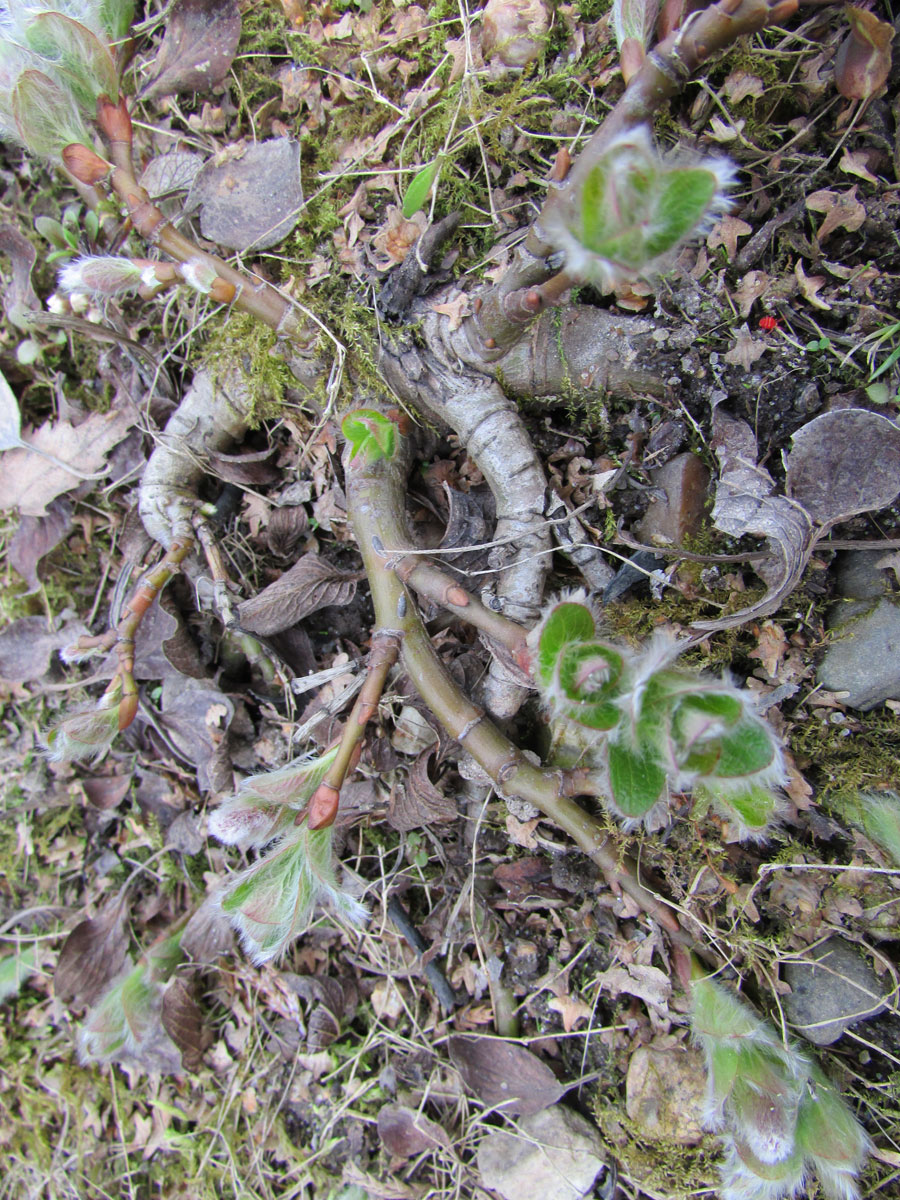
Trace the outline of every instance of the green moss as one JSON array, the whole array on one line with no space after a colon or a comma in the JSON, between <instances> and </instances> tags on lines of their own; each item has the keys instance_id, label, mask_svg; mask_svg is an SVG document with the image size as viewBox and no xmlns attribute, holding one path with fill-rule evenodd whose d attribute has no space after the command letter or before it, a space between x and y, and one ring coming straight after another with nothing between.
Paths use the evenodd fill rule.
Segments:
<instances>
[{"instance_id":1,"label":"green moss","mask_svg":"<svg viewBox=\"0 0 900 1200\"><path fill-rule=\"evenodd\" d=\"M275 349L278 340L275 332L248 314L234 313L225 322L218 326L203 349L200 361L215 374L226 372L229 366L237 362L241 364L251 397L248 420L249 428L256 428L261 422L282 416L285 402L285 389L295 382L286 362Z\"/></svg>"},{"instance_id":2,"label":"green moss","mask_svg":"<svg viewBox=\"0 0 900 1200\"><path fill-rule=\"evenodd\" d=\"M895 714L879 709L866 713L854 713L838 723L832 720L834 713L831 709L811 709L802 720L791 725L789 744L800 769L808 776L823 798L844 790L889 788L900 789L900 731Z\"/></svg>"}]
</instances>

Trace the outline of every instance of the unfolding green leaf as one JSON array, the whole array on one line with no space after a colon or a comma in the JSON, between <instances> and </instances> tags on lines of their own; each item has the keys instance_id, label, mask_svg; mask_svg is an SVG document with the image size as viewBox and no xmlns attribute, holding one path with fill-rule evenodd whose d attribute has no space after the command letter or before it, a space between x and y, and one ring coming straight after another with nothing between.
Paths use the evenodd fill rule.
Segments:
<instances>
[{"instance_id":1,"label":"unfolding green leaf","mask_svg":"<svg viewBox=\"0 0 900 1200\"><path fill-rule=\"evenodd\" d=\"M664 792L666 781L665 771L651 758L644 756L626 746L615 743L609 746L609 767L610 783L615 803L625 818L641 818L654 806Z\"/></svg>"},{"instance_id":2,"label":"unfolding green leaf","mask_svg":"<svg viewBox=\"0 0 900 1200\"><path fill-rule=\"evenodd\" d=\"M739 791L717 790L711 785L710 790L713 794L716 807L725 817L749 833L759 834L765 830L777 811L777 803L775 795L767 788L758 785L748 787Z\"/></svg>"},{"instance_id":3,"label":"unfolding green leaf","mask_svg":"<svg viewBox=\"0 0 900 1200\"><path fill-rule=\"evenodd\" d=\"M402 214L404 218L409 219L415 215L424 205L434 184L439 176L443 162L442 156L438 156L434 161L426 166L415 175L405 193L402 204Z\"/></svg>"},{"instance_id":4,"label":"unfolding green leaf","mask_svg":"<svg viewBox=\"0 0 900 1200\"><path fill-rule=\"evenodd\" d=\"M11 93L11 109L19 135L28 149L37 155L59 160L64 147L73 143L90 144L91 138L70 92L41 71L30 69L21 73Z\"/></svg>"},{"instance_id":5,"label":"unfolding green leaf","mask_svg":"<svg viewBox=\"0 0 900 1200\"><path fill-rule=\"evenodd\" d=\"M29 47L48 61L47 71L53 73L60 83L66 84L88 118L92 117L97 98L103 94L112 96L118 93L118 78L114 62L107 46L87 27L62 13L53 10L39 13L29 20L26 27L26 35Z\"/></svg>"},{"instance_id":6,"label":"unfolding green leaf","mask_svg":"<svg viewBox=\"0 0 900 1200\"><path fill-rule=\"evenodd\" d=\"M351 460L361 456L370 464L384 458L390 459L395 452L397 430L394 422L376 410L361 409L347 415L342 422L342 433L351 447Z\"/></svg>"},{"instance_id":7,"label":"unfolding green leaf","mask_svg":"<svg viewBox=\"0 0 900 1200\"><path fill-rule=\"evenodd\" d=\"M555 606L544 622L539 638L536 669L539 680L547 686L552 682L560 654L568 644L586 641L595 635L595 622L592 614L586 606L579 603L565 602Z\"/></svg>"},{"instance_id":8,"label":"unfolding green leaf","mask_svg":"<svg viewBox=\"0 0 900 1200\"><path fill-rule=\"evenodd\" d=\"M651 259L666 253L691 234L702 221L712 202L717 189L717 178L712 172L702 168L668 168L658 181L659 189L651 217L651 225L646 242L647 257Z\"/></svg>"}]
</instances>

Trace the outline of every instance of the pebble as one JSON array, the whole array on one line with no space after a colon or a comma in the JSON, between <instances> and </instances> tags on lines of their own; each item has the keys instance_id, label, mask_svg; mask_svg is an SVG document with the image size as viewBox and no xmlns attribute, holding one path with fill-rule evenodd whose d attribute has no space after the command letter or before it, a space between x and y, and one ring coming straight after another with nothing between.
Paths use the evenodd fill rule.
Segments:
<instances>
[{"instance_id":1,"label":"pebble","mask_svg":"<svg viewBox=\"0 0 900 1200\"><path fill-rule=\"evenodd\" d=\"M606 1165L602 1142L598 1130L586 1119L565 1105L554 1105L517 1121L517 1132L498 1131L488 1134L479 1144L477 1160L483 1186L496 1191L507 1200L579 1200L591 1193L596 1177Z\"/></svg>"},{"instance_id":2,"label":"pebble","mask_svg":"<svg viewBox=\"0 0 900 1200\"><path fill-rule=\"evenodd\" d=\"M881 981L856 948L836 935L810 950L808 960L786 963L783 974L792 990L782 1000L785 1016L795 1030L815 1045L828 1045L836 1041L850 1027L883 1011L886 993Z\"/></svg>"},{"instance_id":3,"label":"pebble","mask_svg":"<svg viewBox=\"0 0 900 1200\"><path fill-rule=\"evenodd\" d=\"M635 526L634 533L645 544L683 547L686 537L697 532L705 514L710 478L709 470L696 454L686 452L678 455L663 465L648 471L651 485L663 494L651 504L642 520Z\"/></svg>"},{"instance_id":4,"label":"pebble","mask_svg":"<svg viewBox=\"0 0 900 1200\"><path fill-rule=\"evenodd\" d=\"M861 711L867 711L890 699L900 699L900 607L886 593L887 580L884 571L877 566L880 555L867 551L854 551L842 555L838 565L838 590L842 600L831 609L829 627L835 639L828 649L817 673L818 684L831 692L847 694L839 697L846 706Z\"/></svg>"},{"instance_id":5,"label":"pebble","mask_svg":"<svg viewBox=\"0 0 900 1200\"><path fill-rule=\"evenodd\" d=\"M697 1049L682 1045L656 1046L652 1045L637 1048L630 1060L626 1080L626 1113L639 1128L642 1138L653 1141L667 1141L685 1145L697 1145L703 1138L703 1120L707 1090L706 1071L703 1056Z\"/></svg>"}]
</instances>

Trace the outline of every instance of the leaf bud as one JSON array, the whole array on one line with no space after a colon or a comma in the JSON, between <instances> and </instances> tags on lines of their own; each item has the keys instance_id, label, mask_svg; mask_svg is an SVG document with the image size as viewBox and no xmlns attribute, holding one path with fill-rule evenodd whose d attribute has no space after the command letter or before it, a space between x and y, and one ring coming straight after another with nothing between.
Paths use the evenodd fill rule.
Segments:
<instances>
[{"instance_id":1,"label":"leaf bud","mask_svg":"<svg viewBox=\"0 0 900 1200\"><path fill-rule=\"evenodd\" d=\"M850 32L837 51L834 64L835 83L842 96L854 100L865 100L881 91L887 82L891 67L891 46L894 36L892 24L881 20L870 11L857 6L846 6L845 11L850 27Z\"/></svg>"}]
</instances>

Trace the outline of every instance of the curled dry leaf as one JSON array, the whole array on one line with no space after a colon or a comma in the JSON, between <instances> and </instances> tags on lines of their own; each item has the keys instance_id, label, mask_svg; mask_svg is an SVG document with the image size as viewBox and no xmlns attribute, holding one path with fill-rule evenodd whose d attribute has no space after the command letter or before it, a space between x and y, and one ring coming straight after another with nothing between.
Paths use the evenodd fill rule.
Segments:
<instances>
[{"instance_id":1,"label":"curled dry leaf","mask_svg":"<svg viewBox=\"0 0 900 1200\"><path fill-rule=\"evenodd\" d=\"M238 607L241 625L246 631L264 636L275 634L290 628L306 616L326 606L342 606L350 603L355 594L359 573L340 571L316 554L309 553L300 558L292 568L252 599L241 603Z\"/></svg>"},{"instance_id":2,"label":"curled dry leaf","mask_svg":"<svg viewBox=\"0 0 900 1200\"><path fill-rule=\"evenodd\" d=\"M821 189L807 196L806 205L810 211L826 214L816 234L816 240L821 243L838 228L843 228L849 232L854 232L862 226L866 218L866 209L858 199L856 185L850 191L841 193L830 189Z\"/></svg>"},{"instance_id":3,"label":"curled dry leaf","mask_svg":"<svg viewBox=\"0 0 900 1200\"><path fill-rule=\"evenodd\" d=\"M398 785L392 790L389 810L387 816L388 822L394 829L403 832L434 824L451 822L456 819L458 812L455 800L445 794L431 780L429 772L430 761L437 751L437 747L433 744L421 752L410 768L406 786Z\"/></svg>"},{"instance_id":4,"label":"curled dry leaf","mask_svg":"<svg viewBox=\"0 0 900 1200\"><path fill-rule=\"evenodd\" d=\"M891 504L900 490L900 428L886 417L863 409L839 409L815 418L793 434L793 447L787 461L786 487L789 496L803 505L818 526L828 526L855 514L882 508Z\"/></svg>"},{"instance_id":5,"label":"curled dry leaf","mask_svg":"<svg viewBox=\"0 0 900 1200\"><path fill-rule=\"evenodd\" d=\"M221 480L241 486L257 487L273 484L279 479L281 474L271 461L276 448L270 447L262 450L233 454L214 452L209 455L210 467Z\"/></svg>"},{"instance_id":6,"label":"curled dry leaf","mask_svg":"<svg viewBox=\"0 0 900 1200\"><path fill-rule=\"evenodd\" d=\"M447 1134L441 1127L424 1115L402 1105L388 1103L379 1110L377 1121L377 1130L383 1146L392 1157L407 1159L438 1148L448 1148L450 1144Z\"/></svg>"},{"instance_id":7,"label":"curled dry leaf","mask_svg":"<svg viewBox=\"0 0 900 1200\"><path fill-rule=\"evenodd\" d=\"M151 72L151 78L141 91L144 97L168 95L207 90L223 81L231 66L241 33L241 18L238 0L177 0L169 12L164 38Z\"/></svg>"},{"instance_id":8,"label":"curled dry leaf","mask_svg":"<svg viewBox=\"0 0 900 1200\"><path fill-rule=\"evenodd\" d=\"M41 589L41 583L37 571L41 559L56 547L68 534L72 528L72 504L67 500L59 498L49 503L45 517L23 516L8 548L7 556L8 562L27 583L29 595Z\"/></svg>"},{"instance_id":9,"label":"curled dry leaf","mask_svg":"<svg viewBox=\"0 0 900 1200\"><path fill-rule=\"evenodd\" d=\"M706 631L727 628L772 614L796 586L808 561L814 541L813 521L804 507L796 501L774 495L774 482L768 472L757 465L756 439L749 425L716 409L713 415L713 441L721 466L712 516L716 527L728 535L738 537L750 534L766 538L771 557L755 568L770 589L759 602L734 614L713 620L695 622L693 628Z\"/></svg>"},{"instance_id":10,"label":"curled dry leaf","mask_svg":"<svg viewBox=\"0 0 900 1200\"><path fill-rule=\"evenodd\" d=\"M94 1005L126 964L128 939L124 924L125 905L121 896L107 905L96 917L82 921L72 931L61 948L54 976L54 991L57 998L67 1005L88 1006Z\"/></svg>"},{"instance_id":11,"label":"curled dry leaf","mask_svg":"<svg viewBox=\"0 0 900 1200\"><path fill-rule=\"evenodd\" d=\"M542 1061L523 1046L490 1036L474 1036L454 1035L448 1039L448 1048L451 1060L459 1072L465 1085L488 1106L501 1108L505 1114L523 1116L536 1113L558 1101L566 1090Z\"/></svg>"},{"instance_id":12,"label":"curled dry leaf","mask_svg":"<svg viewBox=\"0 0 900 1200\"><path fill-rule=\"evenodd\" d=\"M231 952L234 946L234 934L230 923L221 908L216 895L210 895L200 906L189 919L183 931L180 944L182 952L190 962L201 965L211 964L218 958Z\"/></svg>"},{"instance_id":13,"label":"curled dry leaf","mask_svg":"<svg viewBox=\"0 0 900 1200\"><path fill-rule=\"evenodd\" d=\"M108 452L125 438L134 423L137 415L114 410L106 413L93 413L77 427L66 421L45 424L36 430L24 432L23 445L5 450L0 459L0 509L18 509L22 515L42 516L55 498L80 486L85 476L104 469ZM45 454L58 461L50 463ZM71 465L73 472L68 471L65 465Z\"/></svg>"},{"instance_id":14,"label":"curled dry leaf","mask_svg":"<svg viewBox=\"0 0 900 1200\"><path fill-rule=\"evenodd\" d=\"M834 79L839 92L848 99L864 100L878 93L887 82L891 68L891 46L894 36L894 28L890 23L881 20L872 12L861 7L847 6L844 11L852 30L839 48L834 63Z\"/></svg>"},{"instance_id":15,"label":"curled dry leaf","mask_svg":"<svg viewBox=\"0 0 900 1200\"><path fill-rule=\"evenodd\" d=\"M161 1018L162 1027L181 1052L182 1064L187 1071L195 1072L200 1067L206 1042L201 1011L195 999L193 982L179 975L173 978L167 985L162 997Z\"/></svg>"}]
</instances>

